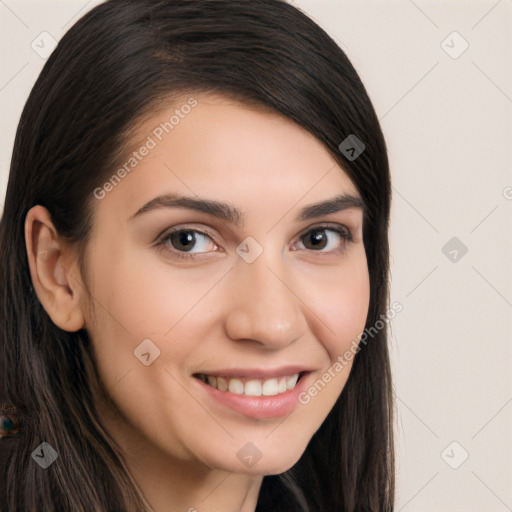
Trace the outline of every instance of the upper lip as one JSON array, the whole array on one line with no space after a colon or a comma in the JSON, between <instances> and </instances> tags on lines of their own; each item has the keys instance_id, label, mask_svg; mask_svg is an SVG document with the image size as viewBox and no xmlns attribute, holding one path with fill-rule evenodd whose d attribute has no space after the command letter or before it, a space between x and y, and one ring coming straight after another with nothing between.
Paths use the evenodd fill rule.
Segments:
<instances>
[{"instance_id":1,"label":"upper lip","mask_svg":"<svg viewBox=\"0 0 512 512\"><path fill-rule=\"evenodd\" d=\"M266 379L288 376L314 371L302 365L288 365L283 367L273 368L229 368L210 370L195 372L194 375L203 374L201 375L220 376L230 378L243 378Z\"/></svg>"}]
</instances>

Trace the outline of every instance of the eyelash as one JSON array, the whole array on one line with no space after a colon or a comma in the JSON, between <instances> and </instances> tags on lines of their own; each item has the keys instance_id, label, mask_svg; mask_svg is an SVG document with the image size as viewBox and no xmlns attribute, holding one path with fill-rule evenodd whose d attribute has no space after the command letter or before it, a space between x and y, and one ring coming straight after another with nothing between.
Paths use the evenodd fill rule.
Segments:
<instances>
[{"instance_id":1,"label":"eyelash","mask_svg":"<svg viewBox=\"0 0 512 512\"><path fill-rule=\"evenodd\" d=\"M342 239L340 247L330 251L318 251L305 249L311 252L321 254L342 254L346 249L346 245L355 242L349 228L343 227L343 230L340 225L325 224L321 224L310 228L299 237L299 241L305 236L316 231L332 231L339 235ZM208 238L218 246L213 236L210 233L197 229L180 226L169 231L158 240L156 245L169 252L175 257L185 260L192 260L205 253L191 253L168 249L168 242L170 242L172 235L183 231L188 232L197 233Z\"/></svg>"}]
</instances>

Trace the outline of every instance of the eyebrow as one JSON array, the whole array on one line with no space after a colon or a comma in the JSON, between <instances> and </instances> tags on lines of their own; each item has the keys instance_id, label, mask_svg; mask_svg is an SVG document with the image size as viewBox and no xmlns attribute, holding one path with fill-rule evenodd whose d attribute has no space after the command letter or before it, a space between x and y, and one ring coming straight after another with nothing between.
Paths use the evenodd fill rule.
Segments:
<instances>
[{"instance_id":1,"label":"eyebrow","mask_svg":"<svg viewBox=\"0 0 512 512\"><path fill-rule=\"evenodd\" d=\"M209 214L229 223L238 226L242 226L244 218L241 210L230 204L208 199L177 194L166 194L157 197L148 202L130 217L130 220L140 216L145 213L162 208L186 208ZM356 196L348 194L341 194L330 199L317 203L306 206L301 209L295 220L300 221L308 220L352 208L357 208L366 211L366 206L362 199Z\"/></svg>"}]
</instances>

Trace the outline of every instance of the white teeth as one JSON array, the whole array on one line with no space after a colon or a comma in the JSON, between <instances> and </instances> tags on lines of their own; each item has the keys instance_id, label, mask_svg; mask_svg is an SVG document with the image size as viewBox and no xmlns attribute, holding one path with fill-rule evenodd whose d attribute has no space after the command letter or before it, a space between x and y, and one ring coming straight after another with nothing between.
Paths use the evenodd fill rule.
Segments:
<instances>
[{"instance_id":1,"label":"white teeth","mask_svg":"<svg viewBox=\"0 0 512 512\"><path fill-rule=\"evenodd\" d=\"M228 385L229 392L236 394L244 394L244 385L242 381L238 379L234 378L231 378L229 382L229 387Z\"/></svg>"},{"instance_id":2,"label":"white teeth","mask_svg":"<svg viewBox=\"0 0 512 512\"><path fill-rule=\"evenodd\" d=\"M288 378L287 379L286 383L287 387L287 390L290 390L294 388L297 382L298 378L298 374L295 374Z\"/></svg>"},{"instance_id":3,"label":"white teeth","mask_svg":"<svg viewBox=\"0 0 512 512\"><path fill-rule=\"evenodd\" d=\"M287 391L293 389L296 385L300 374L293 374L295 375L276 378L271 378L266 380L254 379L244 381L240 379L236 378L227 379L219 376L199 375L200 379L211 386L221 391L228 391L235 394L243 394L247 396L273 396Z\"/></svg>"},{"instance_id":4,"label":"white teeth","mask_svg":"<svg viewBox=\"0 0 512 512\"><path fill-rule=\"evenodd\" d=\"M244 394L248 396L261 396L262 392L262 386L260 381L256 380L250 380L245 383L244 390Z\"/></svg>"},{"instance_id":5,"label":"white teeth","mask_svg":"<svg viewBox=\"0 0 512 512\"><path fill-rule=\"evenodd\" d=\"M278 394L279 391L278 386L278 382L276 378L271 379L267 380L263 383L262 390L262 394L266 396L272 396Z\"/></svg>"}]
</instances>

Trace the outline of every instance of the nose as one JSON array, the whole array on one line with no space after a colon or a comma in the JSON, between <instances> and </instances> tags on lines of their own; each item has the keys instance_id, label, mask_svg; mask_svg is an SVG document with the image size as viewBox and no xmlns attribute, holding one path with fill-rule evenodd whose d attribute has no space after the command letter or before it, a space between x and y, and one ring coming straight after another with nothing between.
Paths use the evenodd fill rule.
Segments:
<instances>
[{"instance_id":1,"label":"nose","mask_svg":"<svg viewBox=\"0 0 512 512\"><path fill-rule=\"evenodd\" d=\"M278 349L287 346L303 336L309 327L303 312L304 303L294 290L293 283L285 277L290 273L276 259L268 256L268 252L264 251L254 262L248 263L240 259L231 272L229 288L230 299L228 313L226 317L225 326L227 336L233 340L242 340L255 342L268 349Z\"/></svg>"}]
</instances>

